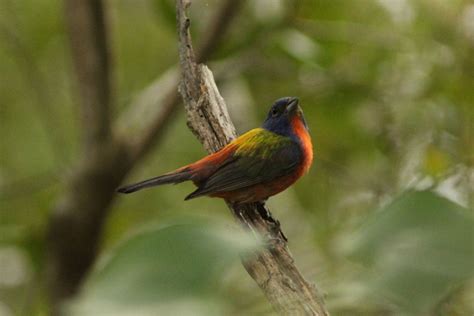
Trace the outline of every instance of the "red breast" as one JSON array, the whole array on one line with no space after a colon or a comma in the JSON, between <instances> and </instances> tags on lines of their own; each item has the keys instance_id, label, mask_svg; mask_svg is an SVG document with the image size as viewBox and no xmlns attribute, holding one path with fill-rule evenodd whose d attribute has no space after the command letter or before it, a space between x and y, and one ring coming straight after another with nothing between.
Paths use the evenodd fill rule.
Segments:
<instances>
[{"instance_id":1,"label":"red breast","mask_svg":"<svg viewBox=\"0 0 474 316\"><path fill-rule=\"evenodd\" d=\"M303 159L299 173L300 171L299 177L300 176L307 172L312 164L313 158L313 148L310 135L302 120L299 115L295 115L295 116L292 120L291 124L292 124L293 131L300 141L300 145L303 153Z\"/></svg>"}]
</instances>

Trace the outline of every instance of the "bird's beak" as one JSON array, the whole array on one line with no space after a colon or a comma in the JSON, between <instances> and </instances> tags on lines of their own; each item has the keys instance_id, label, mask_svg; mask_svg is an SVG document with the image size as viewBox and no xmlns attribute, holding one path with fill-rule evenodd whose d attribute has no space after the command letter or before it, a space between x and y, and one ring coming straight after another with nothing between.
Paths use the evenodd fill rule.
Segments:
<instances>
[{"instance_id":1,"label":"bird's beak","mask_svg":"<svg viewBox=\"0 0 474 316\"><path fill-rule=\"evenodd\" d=\"M289 102L286 110L289 114L293 114L296 113L299 108L299 102L298 98L294 97L292 98L291 98Z\"/></svg>"},{"instance_id":2,"label":"bird's beak","mask_svg":"<svg viewBox=\"0 0 474 316\"><path fill-rule=\"evenodd\" d=\"M309 130L309 129L304 118L302 109L301 108L299 105L299 101L298 98L294 97L292 98L291 98L286 109L287 112L290 117L292 117L295 115L297 115L301 120L306 129Z\"/></svg>"}]
</instances>

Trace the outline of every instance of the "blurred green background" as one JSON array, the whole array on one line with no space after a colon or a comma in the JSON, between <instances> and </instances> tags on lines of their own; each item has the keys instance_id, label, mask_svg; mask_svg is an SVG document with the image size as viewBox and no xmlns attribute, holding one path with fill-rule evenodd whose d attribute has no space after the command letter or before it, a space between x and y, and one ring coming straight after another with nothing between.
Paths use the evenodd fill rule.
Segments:
<instances>
[{"instance_id":1,"label":"blurred green background","mask_svg":"<svg viewBox=\"0 0 474 316\"><path fill-rule=\"evenodd\" d=\"M237 128L241 133L260 124L273 100L286 95L299 96L313 138L316 160L308 175L287 191L269 200L269 205L289 239L289 246L302 273L323 291L331 315L474 315L474 221L473 217L474 159L474 4L466 0L411 0L320 1L248 0L234 20L227 35L207 64L217 73L218 84ZM64 24L63 3L58 0L0 0L0 315L48 315L45 281L45 233L50 210L64 191L64 182L76 162L81 144L77 94L68 39ZM181 184L118 197L107 220L100 257L80 294L66 309L73 315L270 315L272 308L240 264L239 254L256 246L239 234L233 219L222 200L204 198L183 202L193 185ZM115 118L130 105L130 101L152 81L178 62L173 0L111 0L106 2L111 18L114 67ZM159 144L133 169L126 182L158 175L202 157L206 153L187 127L181 110ZM195 0L190 11L194 41L198 46L205 26L219 1Z\"/></svg>"}]
</instances>

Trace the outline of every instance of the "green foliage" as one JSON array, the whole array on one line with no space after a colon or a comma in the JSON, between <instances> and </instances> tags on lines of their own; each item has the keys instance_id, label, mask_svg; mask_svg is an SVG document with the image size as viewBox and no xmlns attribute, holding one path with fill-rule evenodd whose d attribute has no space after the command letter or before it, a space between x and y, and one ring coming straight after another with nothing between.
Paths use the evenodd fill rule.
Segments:
<instances>
[{"instance_id":1,"label":"green foliage","mask_svg":"<svg viewBox=\"0 0 474 316\"><path fill-rule=\"evenodd\" d=\"M429 191L411 192L404 193L392 202L370 216L360 229L353 237L352 256L365 266L369 273L364 275L364 281L370 285L372 295L385 296L403 311L418 315L427 314L453 288L474 277L474 219L468 210Z\"/></svg>"},{"instance_id":2,"label":"green foliage","mask_svg":"<svg viewBox=\"0 0 474 316\"><path fill-rule=\"evenodd\" d=\"M216 290L227 269L239 261L240 256L256 248L257 245L253 237L239 232L237 227L229 229L221 225L212 225L203 221L149 229L135 234L123 242L106 257L89 279L77 301L70 306L73 315L87 315L98 313L112 315L153 315L158 310L167 315L221 315L225 313L226 305L223 299Z\"/></svg>"},{"instance_id":3,"label":"green foliage","mask_svg":"<svg viewBox=\"0 0 474 316\"><path fill-rule=\"evenodd\" d=\"M466 316L474 313L474 289L470 267L472 259L473 174L474 68L474 8L470 0L444 1L419 0L313 1L260 0L247 2L209 62L240 133L257 126L264 118L269 105L278 97L299 95L315 146L315 161L311 171L291 189L268 202L289 238L291 250L304 275L315 279L326 294L331 315L397 315L401 313ZM74 76L62 0L1 0L0 9L0 254L7 254L0 258L0 308L8 314L46 314L46 286L41 285L46 268L45 232L49 213L64 191L65 179L77 163L82 131L77 106L80 101ZM115 246L130 232L151 222L176 222L177 217L201 216L234 223L223 202L213 199L181 200L194 189L191 183L154 189L119 198L108 216L101 249L110 259L99 265L83 290L76 311L91 303L117 311L122 301L135 306L141 299L149 313L152 297L172 297L181 302L191 296L192 302L204 308L201 312L257 315L271 313L267 302L241 266L231 264L239 247L226 248L207 225L175 226L149 230ZM114 98L113 119L121 116L139 92L177 62L177 44L172 0L106 1L110 11ZM161 174L203 157L204 149L187 129L182 111L162 136L163 141L131 172L127 183ZM191 11L193 38L198 46L218 1L194 0ZM16 282L4 282L4 262L12 262L26 278L10 278ZM17 265L7 248L21 255L25 262ZM173 254L171 244L180 252Z\"/></svg>"}]
</instances>

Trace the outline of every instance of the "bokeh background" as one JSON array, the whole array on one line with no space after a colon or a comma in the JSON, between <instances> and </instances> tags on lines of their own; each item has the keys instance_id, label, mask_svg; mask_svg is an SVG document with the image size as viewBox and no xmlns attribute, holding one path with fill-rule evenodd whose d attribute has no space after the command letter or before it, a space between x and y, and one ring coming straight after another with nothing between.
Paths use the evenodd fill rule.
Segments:
<instances>
[{"instance_id":1,"label":"bokeh background","mask_svg":"<svg viewBox=\"0 0 474 316\"><path fill-rule=\"evenodd\" d=\"M302 273L325 293L327 306L332 315L474 315L474 221L473 217L474 159L474 5L468 0L405 0L315 1L255 0L244 3L225 36L207 62L215 75L236 127L241 133L260 124L273 100L286 95L299 96L314 141L315 161L310 173L285 192L269 200L269 205L289 239L289 246ZM76 84L62 1L54 0L0 0L0 315L46 315L50 312L46 274L48 270L46 233L51 211L62 195L81 149L81 128ZM155 189L117 198L106 218L98 259L77 295L63 307L72 315L270 315L272 308L240 264L239 254L255 246L240 233L223 201L206 198L183 202L183 197L193 189L191 183ZM110 17L114 97L113 120L119 117L146 86L178 63L174 2L169 0L108 0L105 7ZM203 156L204 150L186 126L184 112L180 110L153 149L127 174L126 183L167 172ZM220 1L195 0L190 11L195 45L206 36L204 29Z\"/></svg>"}]
</instances>

